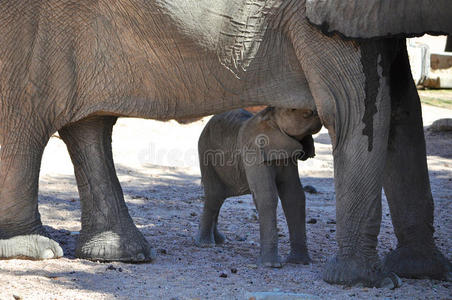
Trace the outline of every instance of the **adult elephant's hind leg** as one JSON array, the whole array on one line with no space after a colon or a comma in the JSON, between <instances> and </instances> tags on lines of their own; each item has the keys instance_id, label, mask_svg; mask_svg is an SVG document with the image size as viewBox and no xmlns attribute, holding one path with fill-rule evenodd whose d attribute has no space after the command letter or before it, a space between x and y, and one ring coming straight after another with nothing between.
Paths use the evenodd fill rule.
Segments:
<instances>
[{"instance_id":1,"label":"adult elephant's hind leg","mask_svg":"<svg viewBox=\"0 0 452 300\"><path fill-rule=\"evenodd\" d=\"M0 168L0 258L12 258L17 257L35 259L57 258L63 256L63 251L57 243L49 238L41 222L38 210L38 184L40 164L44 148L50 136L37 133L39 127L32 129L25 127L33 121L27 120L19 124L12 130L4 130L10 134L4 136L0 154L1 163Z\"/></svg>"},{"instance_id":2,"label":"adult elephant's hind leg","mask_svg":"<svg viewBox=\"0 0 452 300\"><path fill-rule=\"evenodd\" d=\"M387 286L394 287L399 284L399 279L393 274L384 273L376 249L381 220L381 199L382 183L386 154L390 115L389 87L385 74L386 57L380 43L372 41L360 43L343 40L337 36L328 37L305 23L296 32L293 38L297 54L307 78L323 123L328 129L333 141L333 148L335 175L336 207L338 253L324 266L323 279L330 283L352 285L360 283L369 286Z\"/></svg>"},{"instance_id":3,"label":"adult elephant's hind leg","mask_svg":"<svg viewBox=\"0 0 452 300\"><path fill-rule=\"evenodd\" d=\"M422 121L420 101L411 74L406 48L402 47L392 66L391 73L391 92L392 112L388 151L384 179L384 188L390 208L392 220L398 241L397 249L388 254L385 260L385 268L396 273L401 276L418 278L427 277L452 280L452 265L439 251L436 247L433 238L433 200L431 192L427 168L425 142Z\"/></svg>"},{"instance_id":4,"label":"adult elephant's hind leg","mask_svg":"<svg viewBox=\"0 0 452 300\"><path fill-rule=\"evenodd\" d=\"M73 163L79 191L82 209L82 225L75 256L92 260L140 262L149 261L153 258L152 250L146 239L133 223L125 203L122 190L118 180L113 162L111 146L111 135L113 126L116 121L115 117L104 116L88 118L67 126L59 131L60 135L66 144Z\"/></svg>"}]
</instances>

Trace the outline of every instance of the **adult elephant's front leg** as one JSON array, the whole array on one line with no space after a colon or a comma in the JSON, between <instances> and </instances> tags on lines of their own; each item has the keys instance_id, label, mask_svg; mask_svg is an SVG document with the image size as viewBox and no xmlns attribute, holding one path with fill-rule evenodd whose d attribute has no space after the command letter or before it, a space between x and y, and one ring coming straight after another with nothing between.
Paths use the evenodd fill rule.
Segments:
<instances>
[{"instance_id":1,"label":"adult elephant's front leg","mask_svg":"<svg viewBox=\"0 0 452 300\"><path fill-rule=\"evenodd\" d=\"M403 44L391 68L391 93L392 111L390 135L384 180L384 188L390 208L393 223L398 242L397 249L388 254L385 260L385 268L396 273L401 276L418 278L427 277L452 280L452 265L436 248L433 237L433 200L430 188L426 158L425 142L422 121L420 100L411 76L409 63L405 45Z\"/></svg>"},{"instance_id":2,"label":"adult elephant's front leg","mask_svg":"<svg viewBox=\"0 0 452 300\"><path fill-rule=\"evenodd\" d=\"M333 142L335 176L338 253L325 265L323 279L330 283L351 285L359 283L369 286L399 285L398 278L393 274L387 274L382 271L380 261L376 249L381 220L381 194L389 128L390 110L389 89L385 69L385 57L382 47L376 42L357 43L343 40L338 37L327 37L305 23L293 38L297 54L305 72L323 123L328 129Z\"/></svg>"},{"instance_id":3,"label":"adult elephant's front leg","mask_svg":"<svg viewBox=\"0 0 452 300\"><path fill-rule=\"evenodd\" d=\"M150 261L153 255L148 242L134 224L128 212L124 199L122 190L118 180L113 162L111 147L111 138L112 128L116 121L115 117L106 116L89 118L67 126L59 131L60 135L66 144L70 154L73 164L80 196L82 211L82 227L76 251L77 257L94 260L109 261L126 261L137 262Z\"/></svg>"},{"instance_id":4,"label":"adult elephant's front leg","mask_svg":"<svg viewBox=\"0 0 452 300\"><path fill-rule=\"evenodd\" d=\"M16 258L17 257L35 259L57 258L63 256L63 251L58 243L49 238L45 229L43 228L38 210L38 188L39 172L43 151L51 133L42 132L42 122L35 122L31 117L27 119L4 118L6 135L2 137L2 143L0 153L0 259Z\"/></svg>"}]
</instances>

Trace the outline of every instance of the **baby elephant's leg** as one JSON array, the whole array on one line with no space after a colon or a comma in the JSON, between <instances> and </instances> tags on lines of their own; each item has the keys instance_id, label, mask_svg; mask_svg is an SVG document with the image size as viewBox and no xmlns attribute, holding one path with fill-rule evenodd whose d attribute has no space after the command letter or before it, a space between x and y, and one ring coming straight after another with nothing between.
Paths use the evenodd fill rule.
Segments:
<instances>
[{"instance_id":1,"label":"baby elephant's leg","mask_svg":"<svg viewBox=\"0 0 452 300\"><path fill-rule=\"evenodd\" d=\"M219 232L217 228L218 218L220 209L225 199L224 192L224 187L220 180L212 170L212 174L204 174L209 172L209 170L203 170L203 181L205 193L205 201L198 232L195 238L195 244L199 247L212 247L216 244L222 244L225 239L224 235Z\"/></svg>"},{"instance_id":2,"label":"baby elephant's leg","mask_svg":"<svg viewBox=\"0 0 452 300\"><path fill-rule=\"evenodd\" d=\"M271 168L267 166L256 166L251 168L247 169L247 178L253 195L253 199L256 205L259 214L260 234L260 249L262 264L267 267L272 267L279 268L283 266L278 255L278 243L277 220L276 214L278 199L277 191L275 183L275 175Z\"/></svg>"},{"instance_id":3,"label":"baby elephant's leg","mask_svg":"<svg viewBox=\"0 0 452 300\"><path fill-rule=\"evenodd\" d=\"M311 261L307 251L306 238L305 211L305 195L300 182L298 170L296 162L290 162L289 165L278 167L276 180L278 192L286 218L289 230L291 250L287 260L288 263L307 264Z\"/></svg>"}]
</instances>

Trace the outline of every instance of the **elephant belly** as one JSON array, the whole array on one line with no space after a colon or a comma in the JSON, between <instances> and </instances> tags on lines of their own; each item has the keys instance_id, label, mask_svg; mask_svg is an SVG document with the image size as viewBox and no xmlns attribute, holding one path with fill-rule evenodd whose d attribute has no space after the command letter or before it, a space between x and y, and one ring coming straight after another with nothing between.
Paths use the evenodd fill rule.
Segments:
<instances>
[{"instance_id":1,"label":"elephant belly","mask_svg":"<svg viewBox=\"0 0 452 300\"><path fill-rule=\"evenodd\" d=\"M230 197L243 195L251 193L249 187L245 172L241 162L240 163L236 163L219 168L216 168L216 172L218 176L225 186L226 188L226 193L225 197Z\"/></svg>"}]
</instances>

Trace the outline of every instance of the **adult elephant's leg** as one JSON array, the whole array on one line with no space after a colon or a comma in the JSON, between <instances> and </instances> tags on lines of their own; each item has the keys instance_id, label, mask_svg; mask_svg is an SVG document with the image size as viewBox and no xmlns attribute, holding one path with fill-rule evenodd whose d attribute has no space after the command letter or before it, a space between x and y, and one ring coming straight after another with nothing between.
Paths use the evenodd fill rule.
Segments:
<instances>
[{"instance_id":1,"label":"adult elephant's leg","mask_svg":"<svg viewBox=\"0 0 452 300\"><path fill-rule=\"evenodd\" d=\"M333 142L335 177L338 252L325 266L323 277L325 281L338 284L352 284L361 283L368 286L397 286L398 278L392 274L386 274L382 271L376 248L381 220L381 192L389 129L390 111L389 87L386 76L385 63L386 59L379 43L372 41L360 43L345 41L338 37L327 37L307 24L302 22L292 33L294 46L308 81L323 123L328 129Z\"/></svg>"},{"instance_id":2,"label":"adult elephant's leg","mask_svg":"<svg viewBox=\"0 0 452 300\"><path fill-rule=\"evenodd\" d=\"M151 248L142 234L135 226L128 212L124 199L122 190L116 174L112 156L111 143L112 128L116 121L116 117L103 116L88 118L67 126L59 131L60 135L66 144L72 160L80 196L82 211L82 226L76 251L77 257L94 260L109 261L130 261L135 262L149 261L153 258Z\"/></svg>"},{"instance_id":3,"label":"adult elephant's leg","mask_svg":"<svg viewBox=\"0 0 452 300\"><path fill-rule=\"evenodd\" d=\"M433 238L433 200L431 192L427 168L425 142L422 121L420 100L411 76L410 67L405 45L403 45L391 68L391 95L392 111L388 150L384 180L384 188L390 208L393 223L398 242L397 249L391 252L385 259L385 268L394 272L403 277L430 277L440 279L452 279L452 267L450 263L436 248Z\"/></svg>"},{"instance_id":4,"label":"adult elephant's leg","mask_svg":"<svg viewBox=\"0 0 452 300\"><path fill-rule=\"evenodd\" d=\"M0 167L0 258L24 257L34 259L56 258L64 255L61 247L54 241L48 238L46 232L42 226L38 209L38 185L40 164L44 148L50 136L37 133L40 127L33 128L26 128L31 120L16 124L14 130L6 130L10 133L3 137L0 153L1 162Z\"/></svg>"}]
</instances>

